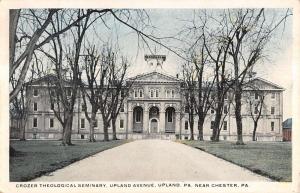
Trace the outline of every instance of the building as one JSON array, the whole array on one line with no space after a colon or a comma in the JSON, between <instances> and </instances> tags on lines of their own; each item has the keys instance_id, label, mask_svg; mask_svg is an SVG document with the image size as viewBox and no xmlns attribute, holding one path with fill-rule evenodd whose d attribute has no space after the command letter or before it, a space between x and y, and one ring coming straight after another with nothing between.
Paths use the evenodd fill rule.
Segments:
<instances>
[{"instance_id":1,"label":"building","mask_svg":"<svg viewBox=\"0 0 300 193\"><path fill-rule=\"evenodd\" d=\"M288 118L290 119L287 119L283 122L282 127L283 141L291 141L292 139L292 118Z\"/></svg>"},{"instance_id":2,"label":"building","mask_svg":"<svg viewBox=\"0 0 300 193\"><path fill-rule=\"evenodd\" d=\"M128 137L134 139L151 138L174 139L189 139L190 133L189 129L188 114L184 111L185 107L182 82L178 77L169 75L163 71L163 64L167 57L160 55L145 56L148 72L141 74L129 79L128 81L134 80L129 96L125 101L124 105L117 119L117 136L121 139ZM26 138L33 139L59 139L61 136L61 126L58 120L56 119L52 110L53 106L48 98L47 84L43 78L34 81L28 86L27 95L30 99L30 111L26 128ZM260 78L254 78L252 83L258 85L261 91L265 92L265 103L261 118L258 123L257 136L257 141L282 141L282 135L281 125L282 121L282 93L284 89L275 84ZM88 138L88 122L82 109L82 101L80 97L75 105L72 135L73 139L84 139ZM236 140L237 136L235 119L233 107L226 98L224 109L228 113L224 120L220 135L220 140ZM242 110L244 141L252 140L253 121L249 113L249 104L247 104L246 96L244 96ZM204 139L209 141L212 131L212 127L214 116L214 110L211 109L205 121L204 128ZM103 138L102 122L100 114L98 113L95 128L95 138L99 140ZM250 97L254 101L258 99L256 94L250 89L246 89ZM198 119L195 114L194 135L196 140L198 135L197 128L197 123ZM88 110L91 107L87 106ZM111 129L108 130L111 134Z\"/></svg>"}]
</instances>

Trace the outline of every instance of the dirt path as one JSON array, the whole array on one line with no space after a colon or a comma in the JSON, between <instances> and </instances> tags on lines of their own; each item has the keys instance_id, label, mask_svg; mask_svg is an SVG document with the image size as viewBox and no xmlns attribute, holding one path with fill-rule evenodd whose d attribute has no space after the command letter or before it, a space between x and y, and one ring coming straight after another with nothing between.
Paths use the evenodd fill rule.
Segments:
<instances>
[{"instance_id":1,"label":"dirt path","mask_svg":"<svg viewBox=\"0 0 300 193\"><path fill-rule=\"evenodd\" d=\"M270 179L260 176L240 167L201 151L182 144L166 140L140 140L125 144L109 150L102 152L90 157L72 164L62 169L55 171L48 176L44 176L36 179L33 181L213 181L270 181Z\"/></svg>"}]
</instances>

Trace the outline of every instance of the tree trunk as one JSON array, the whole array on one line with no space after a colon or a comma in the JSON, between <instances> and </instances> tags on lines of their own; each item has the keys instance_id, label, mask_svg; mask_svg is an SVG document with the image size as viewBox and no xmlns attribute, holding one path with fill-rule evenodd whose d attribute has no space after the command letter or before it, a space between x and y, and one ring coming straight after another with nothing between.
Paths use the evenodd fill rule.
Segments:
<instances>
[{"instance_id":1,"label":"tree trunk","mask_svg":"<svg viewBox=\"0 0 300 193\"><path fill-rule=\"evenodd\" d=\"M112 119L112 126L113 136L113 140L117 140L116 131L116 119Z\"/></svg>"},{"instance_id":2,"label":"tree trunk","mask_svg":"<svg viewBox=\"0 0 300 193\"><path fill-rule=\"evenodd\" d=\"M192 113L190 115L190 133L191 135L190 140L194 140L194 113L192 110Z\"/></svg>"},{"instance_id":3,"label":"tree trunk","mask_svg":"<svg viewBox=\"0 0 300 193\"><path fill-rule=\"evenodd\" d=\"M236 144L238 145L242 145L244 144L243 139L242 124L241 107L242 106L241 103L241 89L236 89L235 92L235 114L236 118L237 134L237 140Z\"/></svg>"},{"instance_id":4,"label":"tree trunk","mask_svg":"<svg viewBox=\"0 0 300 193\"><path fill-rule=\"evenodd\" d=\"M20 127L20 141L22 141L26 140L25 137L25 131L26 121L25 120L21 120Z\"/></svg>"},{"instance_id":5,"label":"tree trunk","mask_svg":"<svg viewBox=\"0 0 300 193\"><path fill-rule=\"evenodd\" d=\"M94 112L93 111L90 119L89 126L90 127L89 130L89 135L90 133L89 138L89 142L94 142L96 141L94 135L94 131L95 121L96 113Z\"/></svg>"},{"instance_id":6,"label":"tree trunk","mask_svg":"<svg viewBox=\"0 0 300 193\"><path fill-rule=\"evenodd\" d=\"M103 130L104 134L104 141L109 141L108 129L109 123L108 124L105 120L104 122L104 126Z\"/></svg>"},{"instance_id":7,"label":"tree trunk","mask_svg":"<svg viewBox=\"0 0 300 193\"><path fill-rule=\"evenodd\" d=\"M71 141L72 127L73 116L72 113L68 113L67 117L66 118L65 125L63 131L62 141L62 145L72 145Z\"/></svg>"},{"instance_id":8,"label":"tree trunk","mask_svg":"<svg viewBox=\"0 0 300 193\"><path fill-rule=\"evenodd\" d=\"M197 138L201 141L204 141L203 134L203 128L204 120L203 119L199 117L198 122L198 126L199 138Z\"/></svg>"},{"instance_id":9,"label":"tree trunk","mask_svg":"<svg viewBox=\"0 0 300 193\"><path fill-rule=\"evenodd\" d=\"M256 141L256 134L257 126L257 122L254 122L254 127L252 137L252 141Z\"/></svg>"},{"instance_id":10,"label":"tree trunk","mask_svg":"<svg viewBox=\"0 0 300 193\"><path fill-rule=\"evenodd\" d=\"M213 132L212 141L218 142L219 140L219 128L222 114L221 110L223 109L221 107L217 109L216 114L215 121L214 119Z\"/></svg>"}]
</instances>

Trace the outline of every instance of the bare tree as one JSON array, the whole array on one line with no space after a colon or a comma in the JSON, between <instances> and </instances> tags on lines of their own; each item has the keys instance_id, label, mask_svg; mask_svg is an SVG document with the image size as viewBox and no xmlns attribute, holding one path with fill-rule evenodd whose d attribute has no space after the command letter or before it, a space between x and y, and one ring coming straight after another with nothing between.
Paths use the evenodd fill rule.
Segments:
<instances>
[{"instance_id":1,"label":"bare tree","mask_svg":"<svg viewBox=\"0 0 300 193\"><path fill-rule=\"evenodd\" d=\"M30 67L31 62L36 50L45 46L49 44L49 42L61 34L66 32L75 26L83 19L89 16L93 13L103 14L108 12L108 9L98 10L89 10L85 13L75 19L72 17L78 10L45 9L36 10L32 9L13 9L10 10L9 41L9 64L10 70L9 74L10 80L14 74L20 69L20 73L18 74L16 86L10 91L10 101L12 101L17 95L25 81L27 73ZM51 23L54 22L61 25L59 30L55 31L51 30L52 26Z\"/></svg>"},{"instance_id":2,"label":"bare tree","mask_svg":"<svg viewBox=\"0 0 300 193\"><path fill-rule=\"evenodd\" d=\"M184 112L187 113L188 113L188 117L190 130L190 140L194 140L194 120L195 110L196 92L197 88L196 81L196 71L194 66L188 63L187 63L183 65L183 69L182 74L183 72L184 86L184 93L183 93L185 101L185 105Z\"/></svg>"},{"instance_id":3,"label":"bare tree","mask_svg":"<svg viewBox=\"0 0 300 193\"><path fill-rule=\"evenodd\" d=\"M52 39L52 46L54 54L49 53L45 51L40 49L39 51L43 52L49 59L54 66L54 76L48 76L48 87L50 99L51 103L55 103L57 107L53 109L55 115L61 124L63 128L62 135L62 145L72 145L71 140L74 106L78 98L81 78L81 74L79 62L82 44L86 31L90 25L89 24L89 17L85 17L82 23L76 26L76 30L71 30L70 32L73 38L70 43L65 43L63 46L63 41L60 35L56 36L56 38ZM60 25L56 23L52 22L52 28L55 33L60 30ZM84 11L78 10L77 14L78 18L79 18L86 14Z\"/></svg>"},{"instance_id":4,"label":"bare tree","mask_svg":"<svg viewBox=\"0 0 300 193\"><path fill-rule=\"evenodd\" d=\"M264 103L266 95L266 93L257 88L254 88L254 85L250 85L250 92L253 94L251 94L248 92L245 93L246 97L246 101L248 104L248 106L251 118L253 122L253 126L252 141L256 141L256 133L258 125L258 122L262 116L263 109L265 108L265 103ZM251 81L250 83L252 83Z\"/></svg>"},{"instance_id":5,"label":"bare tree","mask_svg":"<svg viewBox=\"0 0 300 193\"><path fill-rule=\"evenodd\" d=\"M153 42L180 56L177 52L172 49L161 42L162 38L156 37L151 33L147 34L145 29L152 28L150 18L146 10L106 9L92 9L80 10L85 14L81 14L80 17L76 17L77 15L78 9L10 9L9 33L9 67L10 71L9 74L10 80L19 68L20 72L18 75L17 84L15 88L11 88L10 95L10 101L12 101L17 95L25 81L28 69L29 70L33 57L38 57L36 50L51 46L48 44L59 35L68 33L71 29L77 26L81 21L87 17L92 17L93 22L100 20L104 26L108 27L106 22L103 16L110 15L114 20L127 27L137 34L139 40L147 45L149 49L149 41ZM51 24L53 22L60 26L59 30L54 31Z\"/></svg>"},{"instance_id":6,"label":"bare tree","mask_svg":"<svg viewBox=\"0 0 300 193\"><path fill-rule=\"evenodd\" d=\"M87 107L86 97L91 105L91 114L89 117L89 112L87 108L85 108L85 115L88 120L90 124L90 136L89 141L94 142L94 124L96 116L97 111L100 110L103 119L104 125L104 135L105 140L109 140L107 128L110 122L112 123L113 136L113 140L117 140L116 131L116 120L123 105L125 99L128 94L130 84L125 85L125 79L129 65L128 61L125 57L117 58L118 56L117 51L113 51L112 48L106 45L100 53L98 53L94 46L87 49L87 53L84 67L84 71L86 75L87 79L87 88L82 84L82 94L85 107Z\"/></svg>"},{"instance_id":7,"label":"bare tree","mask_svg":"<svg viewBox=\"0 0 300 193\"><path fill-rule=\"evenodd\" d=\"M271 12L266 13L265 9L238 9L234 10L219 10L219 13L213 14L201 13L200 20L202 23L196 29L201 29L202 33L196 41L203 39L207 54L215 65L216 87L216 114L212 140L218 141L218 131L219 125L222 115L224 103L224 97L229 88L233 89L235 104L234 104L237 129L237 144L243 144L242 129L242 118L241 113L243 85L246 81L245 77L251 70L252 72L254 66L266 56L265 52L270 41L281 24L285 22L287 17L291 14L289 9L279 19L276 17L270 18L273 16Z\"/></svg>"},{"instance_id":8,"label":"bare tree","mask_svg":"<svg viewBox=\"0 0 300 193\"><path fill-rule=\"evenodd\" d=\"M102 118L103 122L104 140L109 141L108 128L112 122L113 136L113 140L117 139L116 134L116 119L123 105L124 100L128 93L128 89L125 84L125 79L129 65L128 60L124 57L119 57L117 50L113 50L112 47L107 46L103 48L103 49L100 55L100 62L98 74L99 74L99 81L97 85L98 97L98 106L101 113Z\"/></svg>"},{"instance_id":9,"label":"bare tree","mask_svg":"<svg viewBox=\"0 0 300 193\"><path fill-rule=\"evenodd\" d=\"M29 113L28 104L31 102L25 97L26 93L26 85L23 85L17 97L16 96L12 102L11 100L10 109L10 118L12 121L16 121L17 125L13 124L12 123L11 127L15 127L16 126L19 130L19 139L21 140L25 140L25 130L26 124L28 117L28 111Z\"/></svg>"},{"instance_id":10,"label":"bare tree","mask_svg":"<svg viewBox=\"0 0 300 193\"><path fill-rule=\"evenodd\" d=\"M229 75L227 69L227 58L229 46L229 41L224 40L224 33L208 31L206 35L205 32L203 36L204 42L204 46L212 64L214 65L213 69L214 73L214 78L212 90L210 95L213 100L215 112L215 116L212 135L211 140L214 141L219 141L219 130L223 112L225 98L230 87L228 84L229 80ZM212 37L208 40L207 37Z\"/></svg>"},{"instance_id":11,"label":"bare tree","mask_svg":"<svg viewBox=\"0 0 300 193\"><path fill-rule=\"evenodd\" d=\"M87 48L87 55L85 55L83 70L83 76L85 73L87 80L87 87L84 83L84 81L80 81L82 82L81 87L81 91L84 104L84 108L85 116L87 119L89 123L89 141L91 142L95 142L94 131L95 123L96 119L96 115L99 109L99 89L97 79L99 75L99 72L97 67L99 63L100 56L96 54L95 46ZM92 110L88 111L87 98L90 105L91 103L91 109ZM92 114L90 115L89 116L89 111Z\"/></svg>"},{"instance_id":12,"label":"bare tree","mask_svg":"<svg viewBox=\"0 0 300 193\"><path fill-rule=\"evenodd\" d=\"M228 84L229 78L228 66L227 64L228 58L227 58L229 47L229 41L225 38L227 34L225 27L221 25L222 16L213 14L208 11L198 10L200 11L194 11L194 15L192 20L187 22L191 24L189 25L179 34L184 36L184 42L188 42L189 48L185 51L189 54L192 55L191 60L196 70L197 88L198 93L195 102L195 108L199 118L198 121L199 139L203 141L203 125L209 109L213 108L216 111L214 120L213 131L211 139L214 141L219 141L219 129L223 112L224 98L229 88Z\"/></svg>"},{"instance_id":13,"label":"bare tree","mask_svg":"<svg viewBox=\"0 0 300 193\"><path fill-rule=\"evenodd\" d=\"M243 89L242 86L246 81L245 77L252 70L255 65L265 57L265 52L270 41L275 34L275 30L279 28L280 25L284 23L287 17L291 14L289 10L280 18L275 20L268 17L266 17L266 13L265 9L240 9L232 12L229 10L226 14L226 22L230 28L231 34L226 38L230 39L229 55L231 56L231 60L233 64L233 87L235 98L235 111L237 130L238 139L237 140L237 144L243 144L243 132L241 111L242 101L241 102Z\"/></svg>"}]
</instances>

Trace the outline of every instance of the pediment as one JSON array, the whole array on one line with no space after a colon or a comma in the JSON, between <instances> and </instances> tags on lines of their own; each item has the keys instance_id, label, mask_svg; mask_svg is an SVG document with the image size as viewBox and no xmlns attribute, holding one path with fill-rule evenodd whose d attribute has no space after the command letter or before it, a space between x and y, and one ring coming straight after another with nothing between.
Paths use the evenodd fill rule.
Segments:
<instances>
[{"instance_id":1,"label":"pediment","mask_svg":"<svg viewBox=\"0 0 300 193\"><path fill-rule=\"evenodd\" d=\"M284 90L284 88L276 84L261 78L256 78L254 79L247 84L246 87L248 89L252 89L269 90Z\"/></svg>"},{"instance_id":2,"label":"pediment","mask_svg":"<svg viewBox=\"0 0 300 193\"><path fill-rule=\"evenodd\" d=\"M157 72L153 72L149 73L136 76L132 78L129 79L132 80L140 82L178 82L179 80L178 78L168 75Z\"/></svg>"}]
</instances>

